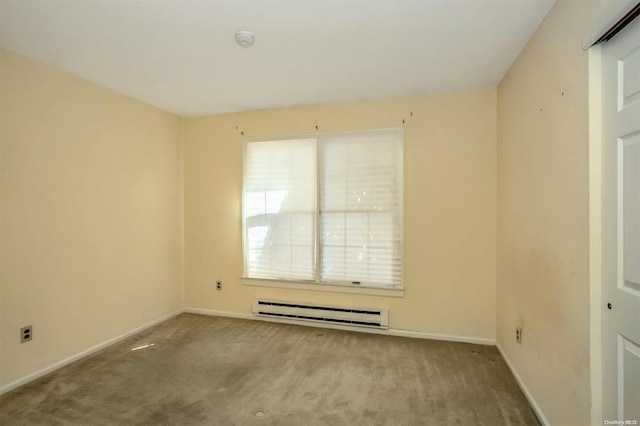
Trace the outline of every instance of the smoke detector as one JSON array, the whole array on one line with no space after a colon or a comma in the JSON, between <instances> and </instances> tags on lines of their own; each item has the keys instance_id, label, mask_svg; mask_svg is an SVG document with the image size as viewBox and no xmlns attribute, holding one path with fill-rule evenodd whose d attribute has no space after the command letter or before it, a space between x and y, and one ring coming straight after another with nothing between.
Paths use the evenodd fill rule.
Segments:
<instances>
[{"instance_id":1,"label":"smoke detector","mask_svg":"<svg viewBox=\"0 0 640 426\"><path fill-rule=\"evenodd\" d=\"M236 41L241 47L246 48L250 47L254 44L255 38L255 37L251 32L247 31L237 31L235 34L235 39Z\"/></svg>"}]
</instances>

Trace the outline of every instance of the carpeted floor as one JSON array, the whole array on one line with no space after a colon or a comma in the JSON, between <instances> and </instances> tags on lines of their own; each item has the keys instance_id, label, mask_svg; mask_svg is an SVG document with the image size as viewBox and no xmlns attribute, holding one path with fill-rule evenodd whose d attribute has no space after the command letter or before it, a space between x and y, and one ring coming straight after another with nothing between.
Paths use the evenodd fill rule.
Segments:
<instances>
[{"instance_id":1,"label":"carpeted floor","mask_svg":"<svg viewBox=\"0 0 640 426\"><path fill-rule=\"evenodd\" d=\"M89 357L63 368L0 397L0 425L11 425L364 425L538 425L533 412L495 347L359 333L256 321L183 314Z\"/></svg>"}]
</instances>

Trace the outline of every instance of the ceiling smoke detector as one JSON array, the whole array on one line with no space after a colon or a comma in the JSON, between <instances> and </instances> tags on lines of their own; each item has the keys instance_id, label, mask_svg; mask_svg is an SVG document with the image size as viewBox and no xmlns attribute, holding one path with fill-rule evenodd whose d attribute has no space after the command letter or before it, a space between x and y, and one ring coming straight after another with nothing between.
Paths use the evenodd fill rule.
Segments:
<instances>
[{"instance_id":1,"label":"ceiling smoke detector","mask_svg":"<svg viewBox=\"0 0 640 426\"><path fill-rule=\"evenodd\" d=\"M250 47L254 44L255 38L255 37L251 32L247 31L237 31L235 34L235 39L236 41L241 47L246 48Z\"/></svg>"}]
</instances>

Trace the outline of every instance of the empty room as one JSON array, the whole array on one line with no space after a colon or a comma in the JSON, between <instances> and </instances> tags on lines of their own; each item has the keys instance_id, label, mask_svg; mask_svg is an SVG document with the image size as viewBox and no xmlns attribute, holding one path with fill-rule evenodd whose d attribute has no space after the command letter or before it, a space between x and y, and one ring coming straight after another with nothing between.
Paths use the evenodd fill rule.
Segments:
<instances>
[{"instance_id":1,"label":"empty room","mask_svg":"<svg viewBox=\"0 0 640 426\"><path fill-rule=\"evenodd\" d=\"M0 425L639 425L640 413L640 2L635 0L0 0Z\"/></svg>"}]
</instances>

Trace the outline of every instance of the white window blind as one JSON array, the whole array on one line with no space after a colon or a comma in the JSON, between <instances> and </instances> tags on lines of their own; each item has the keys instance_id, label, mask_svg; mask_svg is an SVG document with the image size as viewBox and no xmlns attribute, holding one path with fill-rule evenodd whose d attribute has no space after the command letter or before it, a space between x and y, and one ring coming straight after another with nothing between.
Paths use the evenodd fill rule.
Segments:
<instances>
[{"instance_id":1,"label":"white window blind","mask_svg":"<svg viewBox=\"0 0 640 426\"><path fill-rule=\"evenodd\" d=\"M315 280L316 202L316 139L301 139L299 140L271 141L246 144L245 173L244 219L245 225L245 274L250 277L301 280Z\"/></svg>"},{"instance_id":2,"label":"white window blind","mask_svg":"<svg viewBox=\"0 0 640 426\"><path fill-rule=\"evenodd\" d=\"M320 218L321 232L321 281L332 282L363 283L375 285L400 286L402 277L400 225L399 152L398 131L385 132L379 131L353 135L325 137L320 146L321 158L321 214Z\"/></svg>"},{"instance_id":3,"label":"white window blind","mask_svg":"<svg viewBox=\"0 0 640 426\"><path fill-rule=\"evenodd\" d=\"M256 278L376 287L402 287L402 133L398 130L375 131L334 134L322 134L312 138L246 142L243 214L244 232L244 271L246 278Z\"/></svg>"}]
</instances>

